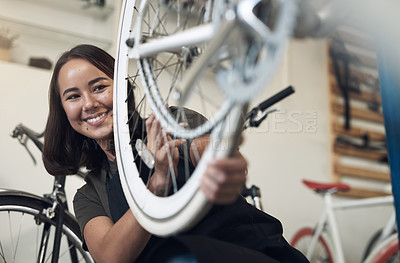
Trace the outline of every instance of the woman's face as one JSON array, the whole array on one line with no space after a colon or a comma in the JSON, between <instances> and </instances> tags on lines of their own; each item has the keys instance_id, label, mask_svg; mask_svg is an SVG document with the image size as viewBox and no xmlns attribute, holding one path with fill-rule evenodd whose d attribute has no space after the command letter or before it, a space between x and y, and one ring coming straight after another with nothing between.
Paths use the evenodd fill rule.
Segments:
<instances>
[{"instance_id":1,"label":"woman's face","mask_svg":"<svg viewBox=\"0 0 400 263\"><path fill-rule=\"evenodd\" d=\"M98 141L112 139L113 131L113 81L103 72L86 60L82 59L72 59L65 64L61 69L59 73L58 82L61 100L68 119L74 130L83 135Z\"/></svg>"}]
</instances>

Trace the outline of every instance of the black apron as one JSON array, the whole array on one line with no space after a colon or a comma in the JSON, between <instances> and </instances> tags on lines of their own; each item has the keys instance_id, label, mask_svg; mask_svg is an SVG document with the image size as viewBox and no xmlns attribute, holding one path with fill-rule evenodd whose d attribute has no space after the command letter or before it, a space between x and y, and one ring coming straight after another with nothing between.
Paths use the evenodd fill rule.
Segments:
<instances>
[{"instance_id":1,"label":"black apron","mask_svg":"<svg viewBox=\"0 0 400 263\"><path fill-rule=\"evenodd\" d=\"M153 235L139 257L135 262L147 262L151 263L166 262L170 259L179 256L190 257L187 262L212 263L228 262L232 263L237 262L283 262L292 263L309 261L301 253L289 245L282 235L283 230L280 221L248 204L244 198L240 197L231 205L214 205L207 215L194 227L187 232L166 238L161 238ZM115 223L130 208L124 196L118 172L111 177L107 175L106 186L112 219ZM178 164L178 169L183 166Z\"/></svg>"}]
</instances>

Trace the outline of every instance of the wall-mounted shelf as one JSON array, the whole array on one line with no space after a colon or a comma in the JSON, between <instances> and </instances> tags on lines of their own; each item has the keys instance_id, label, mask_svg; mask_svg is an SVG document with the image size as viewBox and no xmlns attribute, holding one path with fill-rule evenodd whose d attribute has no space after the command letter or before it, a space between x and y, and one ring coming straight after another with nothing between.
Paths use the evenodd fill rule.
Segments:
<instances>
[{"instance_id":1,"label":"wall-mounted shelf","mask_svg":"<svg viewBox=\"0 0 400 263\"><path fill-rule=\"evenodd\" d=\"M21 36L38 38L61 42L72 45L83 42L93 44L105 49L108 49L113 43L108 39L101 38L99 37L86 35L78 32L69 31L64 29L56 28L49 25L42 25L33 23L29 23L15 19L7 17L0 16L0 24L6 28L10 28L12 32L17 34Z\"/></svg>"},{"instance_id":2,"label":"wall-mounted shelf","mask_svg":"<svg viewBox=\"0 0 400 263\"><path fill-rule=\"evenodd\" d=\"M347 27L345 31L339 29L328 42L329 54L327 69L329 76L329 95L332 142L331 147L333 181L347 183L351 186L351 190L341 195L360 198L386 195L390 194L385 187L391 180L387 162L386 138L384 130L384 119L382 114L379 81L379 76L374 72L378 72L376 56L372 39L366 35L361 33L355 28Z\"/></svg>"},{"instance_id":3,"label":"wall-mounted shelf","mask_svg":"<svg viewBox=\"0 0 400 263\"><path fill-rule=\"evenodd\" d=\"M104 7L93 5L89 5L87 0L4 0L0 0L0 26L10 30L10 34L19 36L10 52L10 61L15 63L24 64L30 64L31 59L46 59L53 63L60 54L78 44L91 44L99 47L107 51L112 49L115 40L119 11L112 5L120 0L107 1Z\"/></svg>"},{"instance_id":4,"label":"wall-mounted shelf","mask_svg":"<svg viewBox=\"0 0 400 263\"><path fill-rule=\"evenodd\" d=\"M113 4L116 0L105 0L104 6L96 4L90 4L91 2L95 2L97 1L74 0L23 0L23 1L32 3L48 7L52 7L57 9L69 11L91 16L100 19L104 19L111 15L114 11L114 7Z\"/></svg>"}]
</instances>

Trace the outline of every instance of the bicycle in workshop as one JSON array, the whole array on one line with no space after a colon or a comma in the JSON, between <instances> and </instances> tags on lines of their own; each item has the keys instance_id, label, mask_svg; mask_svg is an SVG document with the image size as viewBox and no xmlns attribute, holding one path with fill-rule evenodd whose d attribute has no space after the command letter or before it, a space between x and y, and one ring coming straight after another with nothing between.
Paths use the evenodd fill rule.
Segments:
<instances>
[{"instance_id":1,"label":"bicycle in workshop","mask_svg":"<svg viewBox=\"0 0 400 263\"><path fill-rule=\"evenodd\" d=\"M381 206L393 206L393 196L374 197L366 198L359 200L350 200L334 201L332 197L334 193L350 190L350 186L343 183L322 183L306 180L302 182L310 189L323 196L325 205L324 210L317 224L300 228L294 235L290 244L303 252L312 263L325 262L345 262L344 254L340 236L340 229L336 219L336 211L343 209L354 209L366 207ZM400 255L398 249L398 244L395 215L394 210L387 222L371 239L363 256L362 262L400 262Z\"/></svg>"},{"instance_id":2,"label":"bicycle in workshop","mask_svg":"<svg viewBox=\"0 0 400 263\"><path fill-rule=\"evenodd\" d=\"M243 117L252 99L264 89L280 60L287 41L292 35L295 25L297 34L312 35L327 21L318 21L314 24L305 23L304 18L316 18L305 8L297 8L306 1L279 0L263 1L243 0L209 1L142 0L123 2L118 36L114 83L114 134L116 149L116 157L121 178L121 183L128 203L140 224L150 232L160 236L166 236L183 231L196 223L212 207L198 188L200 178L207 164L211 159L230 155L237 147L243 124ZM145 165L151 169L153 158L149 155L143 142L145 138L133 141L135 129L144 129L138 120L146 118L152 111L166 132L162 136L167 137L167 133L176 137L190 140L206 134L210 134L210 146L203 154L195 153L197 166L192 174L187 168L186 182L179 188L172 168L171 173L173 194L163 197L157 196L150 191L140 176L142 168L135 165L136 156L140 153ZM189 123L184 108L190 108L206 116L208 120L202 124L193 128ZM177 109L172 113L169 109L172 104Z\"/></svg>"},{"instance_id":3,"label":"bicycle in workshop","mask_svg":"<svg viewBox=\"0 0 400 263\"><path fill-rule=\"evenodd\" d=\"M36 262L94 262L90 254L82 248L81 232L74 215L69 212L64 188L66 181L66 176L55 176L52 190L50 193L40 196L30 193L16 190L4 189L0 189L0 220L2 227L2 231L0 231L0 261L5 262L26 262L34 260ZM34 158L27 146L28 140L31 140L40 151L44 145L40 139L43 135L33 131L21 124L16 127L10 136L17 139L26 149L35 162ZM83 177L84 173L79 172L77 176Z\"/></svg>"}]
</instances>

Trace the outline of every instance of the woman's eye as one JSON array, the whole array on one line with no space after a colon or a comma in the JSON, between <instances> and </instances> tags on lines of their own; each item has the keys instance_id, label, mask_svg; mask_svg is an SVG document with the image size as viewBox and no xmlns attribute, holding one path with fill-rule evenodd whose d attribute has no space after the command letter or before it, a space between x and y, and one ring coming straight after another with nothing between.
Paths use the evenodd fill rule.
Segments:
<instances>
[{"instance_id":1,"label":"woman's eye","mask_svg":"<svg viewBox=\"0 0 400 263\"><path fill-rule=\"evenodd\" d=\"M96 91L100 91L107 87L106 85L101 85L94 87L93 91L96 92Z\"/></svg>"},{"instance_id":2,"label":"woman's eye","mask_svg":"<svg viewBox=\"0 0 400 263\"><path fill-rule=\"evenodd\" d=\"M79 97L79 95L75 94L73 95L71 95L67 97L67 100L75 99Z\"/></svg>"}]
</instances>

